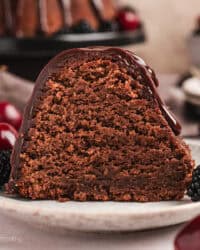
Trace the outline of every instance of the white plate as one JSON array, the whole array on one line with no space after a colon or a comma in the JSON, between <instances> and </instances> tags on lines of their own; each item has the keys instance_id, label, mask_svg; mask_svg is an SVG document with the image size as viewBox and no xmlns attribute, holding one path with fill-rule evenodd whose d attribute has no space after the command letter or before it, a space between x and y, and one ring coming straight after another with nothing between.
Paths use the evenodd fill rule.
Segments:
<instances>
[{"instance_id":1,"label":"white plate","mask_svg":"<svg viewBox=\"0 0 200 250\"><path fill-rule=\"evenodd\" d=\"M62 203L54 201L32 201L7 197L3 193L0 196L0 211L8 215L24 221L31 224L48 228L52 228L56 230L62 229L85 231L128 231L141 230L178 224L179 223L189 220L200 213L200 202L194 203L185 197L183 200L179 201L160 202L148 203L126 202L68 202ZM198 165L200 162L200 143L191 140L188 141L192 151L193 157Z\"/></svg>"}]
</instances>

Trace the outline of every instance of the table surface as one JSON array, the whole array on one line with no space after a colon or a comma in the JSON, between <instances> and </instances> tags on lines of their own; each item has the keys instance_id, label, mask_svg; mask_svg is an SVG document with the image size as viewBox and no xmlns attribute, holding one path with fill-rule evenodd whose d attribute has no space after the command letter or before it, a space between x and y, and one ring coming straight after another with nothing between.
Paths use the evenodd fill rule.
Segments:
<instances>
[{"instance_id":1,"label":"table surface","mask_svg":"<svg viewBox=\"0 0 200 250\"><path fill-rule=\"evenodd\" d=\"M50 250L59 249L81 250L106 250L104 249L114 250L173 250L173 241L176 234L182 225L169 227L166 228L141 232L113 233L84 233L70 232L66 231L61 234L51 231L47 232L43 230L23 223L14 219L0 215L1 228L0 235L0 250L25 250L46 249Z\"/></svg>"},{"instance_id":2,"label":"table surface","mask_svg":"<svg viewBox=\"0 0 200 250\"><path fill-rule=\"evenodd\" d=\"M35 228L31 225L27 225L15 219L4 216L0 212L0 222L1 226L0 235L0 250L15 250L19 249L21 250L50 249L90 250L101 250L105 249L116 250L166 250L173 250L173 242L176 234L182 225L174 226L161 229L145 231L144 232L114 233L97 233L84 233L70 232L66 231L61 234L57 232L51 231L48 232L39 228ZM184 134L191 133L195 135L197 133L198 129L197 123L186 120L185 122L181 114L181 109L182 103L176 96L172 102L169 90L174 86L174 84L178 77L174 75L160 75L161 88L160 89L161 94L170 106L173 111L178 114L179 118L184 121Z\"/></svg>"}]
</instances>

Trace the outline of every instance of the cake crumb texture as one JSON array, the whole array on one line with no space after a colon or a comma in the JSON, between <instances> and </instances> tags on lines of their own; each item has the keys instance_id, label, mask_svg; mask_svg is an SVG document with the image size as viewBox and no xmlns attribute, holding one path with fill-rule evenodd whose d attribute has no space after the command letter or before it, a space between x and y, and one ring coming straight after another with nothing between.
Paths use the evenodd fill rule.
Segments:
<instances>
[{"instance_id":1,"label":"cake crumb texture","mask_svg":"<svg viewBox=\"0 0 200 250\"><path fill-rule=\"evenodd\" d=\"M23 134L23 142L19 158L19 173L18 178L14 179L14 184L17 191L21 196L36 199L78 200L83 201L90 200L143 201L177 200L182 198L187 184L191 178L191 173L193 165L188 147L172 131L162 113L157 102L150 91L141 72L136 66L131 73L124 62L120 62L113 57L104 56L97 58L81 58L69 61L55 73L50 75L45 83L41 88L40 92L34 104L28 130Z\"/></svg>"}]
</instances>

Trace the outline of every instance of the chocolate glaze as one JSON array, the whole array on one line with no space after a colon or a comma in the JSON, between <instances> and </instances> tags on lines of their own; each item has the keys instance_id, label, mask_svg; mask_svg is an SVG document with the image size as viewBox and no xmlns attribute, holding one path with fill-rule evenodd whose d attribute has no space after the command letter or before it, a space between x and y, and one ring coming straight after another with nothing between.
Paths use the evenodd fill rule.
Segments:
<instances>
[{"instance_id":1,"label":"chocolate glaze","mask_svg":"<svg viewBox=\"0 0 200 250\"><path fill-rule=\"evenodd\" d=\"M107 19L107 21L110 20L114 21L114 17L110 16L105 17L105 13L104 8L105 2L102 0L89 0L89 2L94 13L100 24L105 22ZM109 3L107 0L106 2L108 5L109 7Z\"/></svg>"},{"instance_id":2,"label":"chocolate glaze","mask_svg":"<svg viewBox=\"0 0 200 250\"><path fill-rule=\"evenodd\" d=\"M10 33L12 29L13 23L12 9L12 5L11 0L4 0L3 2L4 6L5 20L6 32Z\"/></svg>"},{"instance_id":3,"label":"chocolate glaze","mask_svg":"<svg viewBox=\"0 0 200 250\"><path fill-rule=\"evenodd\" d=\"M127 52L125 52L129 55L129 59L134 63L136 63L140 66L143 71L144 75L144 76L149 80L145 83L148 84L161 109L162 112L169 125L172 129L174 131L175 135L179 135L181 131L181 126L179 122L176 119L170 112L167 107L161 99L157 91L156 87L160 86L159 85L159 83L157 79L154 71L148 66L146 64L141 58L137 56L133 53L129 51Z\"/></svg>"},{"instance_id":4,"label":"chocolate glaze","mask_svg":"<svg viewBox=\"0 0 200 250\"><path fill-rule=\"evenodd\" d=\"M44 32L44 33L48 31L48 27L47 12L47 4L46 0L45 1L43 0L39 0L38 3L38 12L39 26L38 31L42 33Z\"/></svg>"},{"instance_id":5,"label":"chocolate glaze","mask_svg":"<svg viewBox=\"0 0 200 250\"><path fill-rule=\"evenodd\" d=\"M31 120L33 109L33 105L37 102L37 98L40 96L43 86L51 74L52 74L60 70L60 69L68 58L77 56L77 61L80 55L92 56L95 57L108 55L118 57L119 61L123 61L127 66L130 71L134 71L133 65L137 65L143 74L144 78L146 79L145 83L148 84L150 94L152 94L157 102L166 120L176 135L180 133L181 129L180 125L170 113L160 98L157 92L156 88L158 84L155 74L152 69L148 67L142 59L131 52L117 48L101 47L90 47L88 48L73 49L66 51L64 51L52 59L44 68L37 79L35 87L30 100L25 109L24 113L24 117L20 131L19 136L16 142L12 155L11 159L11 163L12 169L10 179L8 186L10 191L13 189L13 193L15 188L13 180L19 178L20 171L19 170L19 155L21 152L24 136L28 130Z\"/></svg>"},{"instance_id":6,"label":"chocolate glaze","mask_svg":"<svg viewBox=\"0 0 200 250\"><path fill-rule=\"evenodd\" d=\"M107 49L107 52L112 51L116 54L116 53L121 57L118 59L125 61L128 67L133 70L131 66L133 64L137 64L142 71L144 75L144 76L147 80L146 83L149 87L151 91L158 103L163 114L169 125L172 129L174 131L175 135L179 135L181 131L181 126L179 123L169 111L168 109L161 99L157 91L156 87L158 87L159 83L157 79L154 71L145 63L143 59L136 55L132 52L127 50L123 50L119 48L96 47L89 47L91 48L80 49L85 51L90 50L95 50L106 51Z\"/></svg>"},{"instance_id":7,"label":"chocolate glaze","mask_svg":"<svg viewBox=\"0 0 200 250\"><path fill-rule=\"evenodd\" d=\"M104 21L102 15L102 10L101 5L104 4L100 1L90 0L89 2L91 6L92 7L95 14L100 23Z\"/></svg>"},{"instance_id":8,"label":"chocolate glaze","mask_svg":"<svg viewBox=\"0 0 200 250\"><path fill-rule=\"evenodd\" d=\"M63 9L63 12L64 24L67 28L71 26L72 24L72 15L70 10L71 8L71 1L69 0L60 0L61 5Z\"/></svg>"},{"instance_id":9,"label":"chocolate glaze","mask_svg":"<svg viewBox=\"0 0 200 250\"><path fill-rule=\"evenodd\" d=\"M37 34L42 35L49 34L51 25L48 21L48 0L39 0L36 2L37 6L37 17L39 21L38 20ZM65 15L64 17L65 8L62 12L62 18L63 24L64 22ZM61 0L60 0L57 3L60 8L62 5ZM68 11L66 15L69 15L69 13ZM65 0L62 0L63 1ZM66 0L65 1L66 3Z\"/></svg>"}]
</instances>

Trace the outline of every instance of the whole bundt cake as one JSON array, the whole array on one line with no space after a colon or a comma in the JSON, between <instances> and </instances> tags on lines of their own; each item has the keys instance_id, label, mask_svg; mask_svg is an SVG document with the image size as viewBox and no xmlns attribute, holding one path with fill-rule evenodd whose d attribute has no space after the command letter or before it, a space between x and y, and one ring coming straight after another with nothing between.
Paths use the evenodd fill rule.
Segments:
<instances>
[{"instance_id":1,"label":"whole bundt cake","mask_svg":"<svg viewBox=\"0 0 200 250\"><path fill-rule=\"evenodd\" d=\"M59 34L84 33L113 31L128 30L134 30L141 27L141 23L134 9L130 8L122 8L118 6L115 0L0 0L0 36L11 36L22 37L49 36Z\"/></svg>"},{"instance_id":2,"label":"whole bundt cake","mask_svg":"<svg viewBox=\"0 0 200 250\"><path fill-rule=\"evenodd\" d=\"M154 73L141 58L130 52L116 48L98 48L75 49L63 52L54 58L42 71L37 80L32 97L25 110L23 122L12 156L12 171L8 185L8 192L16 193L23 197L34 199L80 200L82 201L93 200L148 201L155 201L181 199L188 183L191 179L191 175L194 164L188 147L178 135L180 131L180 126L167 109L161 100L156 90L158 83Z\"/></svg>"},{"instance_id":3,"label":"whole bundt cake","mask_svg":"<svg viewBox=\"0 0 200 250\"><path fill-rule=\"evenodd\" d=\"M77 29L80 33L85 32L96 31L100 29L104 23L114 20L116 12L116 6L112 0L75 0L71 1L67 0L0 0L0 35L14 35L18 37L31 37L42 34L48 36L63 30L67 31L76 32Z\"/></svg>"}]
</instances>

